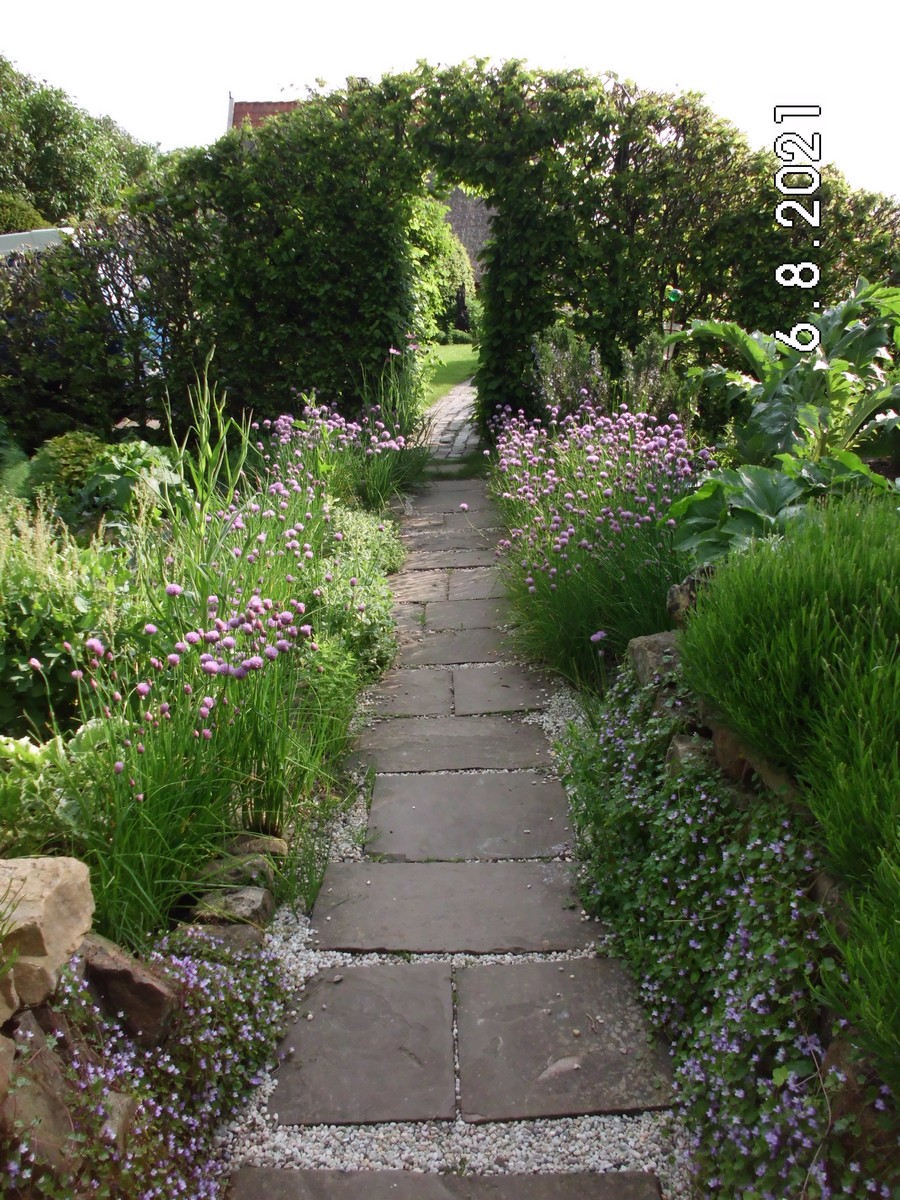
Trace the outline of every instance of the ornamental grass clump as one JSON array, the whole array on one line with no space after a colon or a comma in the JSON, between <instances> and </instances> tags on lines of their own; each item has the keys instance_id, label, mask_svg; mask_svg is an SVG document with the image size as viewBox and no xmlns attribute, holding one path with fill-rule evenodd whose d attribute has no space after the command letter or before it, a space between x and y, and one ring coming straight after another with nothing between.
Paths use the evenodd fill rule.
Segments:
<instances>
[{"instance_id":1,"label":"ornamental grass clump","mask_svg":"<svg viewBox=\"0 0 900 1200\"><path fill-rule=\"evenodd\" d=\"M586 906L612 926L618 947L634 971L653 1024L671 1041L677 1102L691 1129L690 1158L697 1196L710 1200L830 1200L895 1195L900 1167L883 1149L896 1143L898 1119L892 1092L863 1063L852 1068L863 1082L857 1093L870 1121L868 1143L840 1105L845 1082L825 1054L832 1033L846 1038L847 1030L829 1028L819 1004L820 983L831 971L833 954L819 909L808 896L817 856L806 823L781 800L764 793L747 805L724 781L694 766L673 779L664 764L671 735L683 727L678 697L660 709L655 684L641 690L630 670L623 670L603 701L588 701L584 724L570 728L560 749L584 871L582 886Z\"/></svg>"},{"instance_id":2,"label":"ornamental grass clump","mask_svg":"<svg viewBox=\"0 0 900 1200\"><path fill-rule=\"evenodd\" d=\"M633 413L623 404L613 415L605 415L586 400L576 411L560 419L554 409L547 424L504 410L497 427L497 462L490 485L511 535L503 544L505 574L517 628L525 648L571 677L595 684L601 678L599 649L618 656L631 638L667 629L666 590L684 574L672 541L672 525L666 514L673 500L690 487L698 467L709 461L704 450L695 459L676 416L663 423L647 413Z\"/></svg>"}]
</instances>

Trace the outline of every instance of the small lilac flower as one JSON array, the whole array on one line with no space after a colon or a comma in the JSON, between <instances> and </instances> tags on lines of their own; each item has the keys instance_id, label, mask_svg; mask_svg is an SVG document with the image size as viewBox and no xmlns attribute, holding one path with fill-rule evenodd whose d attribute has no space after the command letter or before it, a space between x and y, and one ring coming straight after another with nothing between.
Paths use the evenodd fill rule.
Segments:
<instances>
[{"instance_id":1,"label":"small lilac flower","mask_svg":"<svg viewBox=\"0 0 900 1200\"><path fill-rule=\"evenodd\" d=\"M590 641L593 643L598 643L604 639L605 639L607 635L606 632L601 630L602 631L598 631L591 635Z\"/></svg>"},{"instance_id":2,"label":"small lilac flower","mask_svg":"<svg viewBox=\"0 0 900 1200\"><path fill-rule=\"evenodd\" d=\"M86 649L97 655L101 655L105 652L105 648L102 642L97 638L88 638L85 644Z\"/></svg>"},{"instance_id":3,"label":"small lilac flower","mask_svg":"<svg viewBox=\"0 0 900 1200\"><path fill-rule=\"evenodd\" d=\"M181 586L175 583L168 583L165 588L166 594L172 597L176 597L182 594L183 590Z\"/></svg>"},{"instance_id":4,"label":"small lilac flower","mask_svg":"<svg viewBox=\"0 0 900 1200\"><path fill-rule=\"evenodd\" d=\"M71 677L77 681L83 680L83 673L80 669L76 669L71 672Z\"/></svg>"},{"instance_id":5,"label":"small lilac flower","mask_svg":"<svg viewBox=\"0 0 900 1200\"><path fill-rule=\"evenodd\" d=\"M459 506L460 511L464 512L468 512L468 507L467 503L461 503Z\"/></svg>"}]
</instances>

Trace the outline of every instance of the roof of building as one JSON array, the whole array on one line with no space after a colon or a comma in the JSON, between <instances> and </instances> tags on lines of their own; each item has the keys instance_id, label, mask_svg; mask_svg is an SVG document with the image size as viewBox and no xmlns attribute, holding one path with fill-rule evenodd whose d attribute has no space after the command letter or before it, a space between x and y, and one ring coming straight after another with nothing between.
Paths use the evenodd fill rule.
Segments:
<instances>
[{"instance_id":1,"label":"roof of building","mask_svg":"<svg viewBox=\"0 0 900 1200\"><path fill-rule=\"evenodd\" d=\"M293 110L297 105L298 101L294 100L274 101L246 101L232 100L230 107L230 120L229 127L239 127L248 121L252 126L256 127L270 117Z\"/></svg>"}]
</instances>

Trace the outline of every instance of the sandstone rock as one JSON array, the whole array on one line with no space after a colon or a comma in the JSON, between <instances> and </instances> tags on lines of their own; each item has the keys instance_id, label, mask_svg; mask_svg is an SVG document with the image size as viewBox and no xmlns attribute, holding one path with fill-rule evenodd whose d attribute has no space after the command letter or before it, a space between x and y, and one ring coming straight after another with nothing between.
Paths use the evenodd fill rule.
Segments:
<instances>
[{"instance_id":1,"label":"sandstone rock","mask_svg":"<svg viewBox=\"0 0 900 1200\"><path fill-rule=\"evenodd\" d=\"M227 852L231 854L261 854L276 858L286 858L289 852L288 842L281 838L269 835L245 832L238 835L229 842L226 847Z\"/></svg>"},{"instance_id":2,"label":"sandstone rock","mask_svg":"<svg viewBox=\"0 0 900 1200\"><path fill-rule=\"evenodd\" d=\"M0 1034L0 1110L9 1091L15 1053L15 1045L12 1040Z\"/></svg>"},{"instance_id":3,"label":"sandstone rock","mask_svg":"<svg viewBox=\"0 0 900 1200\"><path fill-rule=\"evenodd\" d=\"M696 604L698 590L707 582L714 572L714 568L708 565L699 567L695 572L689 575L680 583L669 588L667 595L667 612L671 620L679 627L684 627L688 613Z\"/></svg>"},{"instance_id":4,"label":"sandstone rock","mask_svg":"<svg viewBox=\"0 0 900 1200\"><path fill-rule=\"evenodd\" d=\"M740 741L734 733L726 727L716 723L712 727L712 736L713 748L716 761L723 772L727 777L735 781L744 780L752 768L744 755L744 749Z\"/></svg>"},{"instance_id":5,"label":"sandstone rock","mask_svg":"<svg viewBox=\"0 0 900 1200\"><path fill-rule=\"evenodd\" d=\"M90 926L94 907L87 865L70 858L20 858L0 861L0 895L7 894L14 900L10 933L3 939L2 948L6 954L15 949L18 955L12 971L13 981L19 1002L26 1005L40 1004L56 989L60 969L72 955Z\"/></svg>"},{"instance_id":6,"label":"sandstone rock","mask_svg":"<svg viewBox=\"0 0 900 1200\"><path fill-rule=\"evenodd\" d=\"M235 854L213 860L203 866L200 876L206 885L256 886L261 887L271 886L274 881L274 870L270 859L261 853Z\"/></svg>"},{"instance_id":7,"label":"sandstone rock","mask_svg":"<svg viewBox=\"0 0 900 1200\"><path fill-rule=\"evenodd\" d=\"M676 666L678 661L677 640L677 633L672 630L660 633L632 639L627 646L628 655L640 683L647 684L658 676L664 676Z\"/></svg>"},{"instance_id":8,"label":"sandstone rock","mask_svg":"<svg viewBox=\"0 0 900 1200\"><path fill-rule=\"evenodd\" d=\"M105 1138L116 1145L121 1152L125 1149L138 1107L138 1101L134 1096L116 1092L108 1092L103 1101L106 1113L102 1131Z\"/></svg>"},{"instance_id":9,"label":"sandstone rock","mask_svg":"<svg viewBox=\"0 0 900 1200\"><path fill-rule=\"evenodd\" d=\"M154 1045L165 1036L177 1003L176 991L172 984L149 966L138 961L113 943L97 934L91 932L82 942L79 953L84 960L87 980L98 991L104 1005L111 1014L123 1013L126 1029L144 1044Z\"/></svg>"},{"instance_id":10,"label":"sandstone rock","mask_svg":"<svg viewBox=\"0 0 900 1200\"><path fill-rule=\"evenodd\" d=\"M698 737L678 734L673 736L669 745L666 756L666 767L669 775L674 777L679 775L685 767L708 761L710 757L710 741Z\"/></svg>"},{"instance_id":11,"label":"sandstone rock","mask_svg":"<svg viewBox=\"0 0 900 1200\"><path fill-rule=\"evenodd\" d=\"M18 1017L16 1036L17 1056L11 1073L15 1083L0 1106L0 1128L10 1132L22 1126L29 1129L29 1139L38 1157L57 1170L73 1164L75 1145L71 1140L73 1127L68 1105L69 1089L60 1062L31 1013L27 1011Z\"/></svg>"},{"instance_id":12,"label":"sandstone rock","mask_svg":"<svg viewBox=\"0 0 900 1200\"><path fill-rule=\"evenodd\" d=\"M255 925L243 924L241 925L222 925L212 928L208 925L204 926L186 926L187 929L202 929L213 936L228 948L238 952L246 952L261 948L264 944L264 936L262 930ZM198 955L202 955L202 946L198 951Z\"/></svg>"},{"instance_id":13,"label":"sandstone rock","mask_svg":"<svg viewBox=\"0 0 900 1200\"><path fill-rule=\"evenodd\" d=\"M0 1026L4 1025L17 1010L21 1006L15 989L13 976L11 970L0 977Z\"/></svg>"},{"instance_id":14,"label":"sandstone rock","mask_svg":"<svg viewBox=\"0 0 900 1200\"><path fill-rule=\"evenodd\" d=\"M193 919L197 922L205 924L239 924L264 925L271 917L274 907L273 895L266 889L255 887L247 887L232 891L212 891L201 897L193 911Z\"/></svg>"}]
</instances>

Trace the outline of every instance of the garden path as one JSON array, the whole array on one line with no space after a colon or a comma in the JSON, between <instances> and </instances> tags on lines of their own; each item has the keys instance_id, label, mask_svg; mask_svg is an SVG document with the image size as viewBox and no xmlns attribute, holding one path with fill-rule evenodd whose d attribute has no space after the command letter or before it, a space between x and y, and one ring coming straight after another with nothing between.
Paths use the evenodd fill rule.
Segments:
<instances>
[{"instance_id":1,"label":"garden path","mask_svg":"<svg viewBox=\"0 0 900 1200\"><path fill-rule=\"evenodd\" d=\"M330 864L312 916L321 948L354 952L359 964L324 971L307 983L270 1104L278 1126L381 1126L397 1131L397 1163L403 1166L404 1138L414 1144L425 1123L455 1123L460 1130L550 1119L548 1137L555 1137L554 1119L586 1114L631 1113L665 1108L671 1099L668 1056L649 1040L631 982L619 961L594 954L597 927L581 913L572 886L566 799L553 773L549 743L536 717L551 697L547 679L514 659L502 633L505 606L493 554L495 513L482 480L440 480L409 502L402 522L409 558L393 582L400 642L399 662L376 690L374 722L359 736L356 754L375 773L365 860ZM564 1174L462 1174L436 1160L432 1173L365 1168L349 1170L241 1167L232 1179L231 1200L464 1200L655 1200L661 1195L655 1174L591 1167ZM438 445L451 447L450 460L471 450L458 396L440 419L461 423ZM497 1155L496 1172L515 1172L515 1165Z\"/></svg>"}]
</instances>

